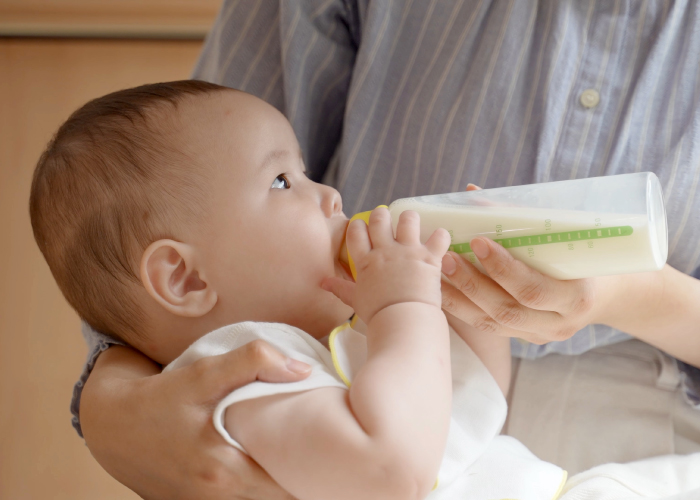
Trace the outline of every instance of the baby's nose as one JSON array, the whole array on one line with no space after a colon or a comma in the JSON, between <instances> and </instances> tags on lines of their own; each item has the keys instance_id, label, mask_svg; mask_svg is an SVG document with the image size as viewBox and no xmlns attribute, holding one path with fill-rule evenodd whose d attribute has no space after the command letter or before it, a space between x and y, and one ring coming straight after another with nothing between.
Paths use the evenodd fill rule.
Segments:
<instances>
[{"instance_id":1,"label":"baby's nose","mask_svg":"<svg viewBox=\"0 0 700 500\"><path fill-rule=\"evenodd\" d=\"M322 202L322 207L326 216L329 218L342 212L342 199L340 194L337 190L333 188L328 186L324 186L325 190Z\"/></svg>"}]
</instances>

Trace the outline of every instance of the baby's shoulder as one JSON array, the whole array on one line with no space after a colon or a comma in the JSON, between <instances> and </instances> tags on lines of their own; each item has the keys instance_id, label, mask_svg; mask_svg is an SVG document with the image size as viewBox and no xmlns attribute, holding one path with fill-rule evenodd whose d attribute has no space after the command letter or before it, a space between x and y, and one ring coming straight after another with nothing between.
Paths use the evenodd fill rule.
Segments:
<instances>
[{"instance_id":1,"label":"baby's shoulder","mask_svg":"<svg viewBox=\"0 0 700 500\"><path fill-rule=\"evenodd\" d=\"M221 355L239 348L253 341L261 340L266 342L286 356L298 359L302 357L309 358L322 363L330 360L330 354L324 345L312 336L300 329L286 324L247 321L228 325L208 333L191 344L180 356L167 366L166 371L189 365L197 360L205 357Z\"/></svg>"}]
</instances>

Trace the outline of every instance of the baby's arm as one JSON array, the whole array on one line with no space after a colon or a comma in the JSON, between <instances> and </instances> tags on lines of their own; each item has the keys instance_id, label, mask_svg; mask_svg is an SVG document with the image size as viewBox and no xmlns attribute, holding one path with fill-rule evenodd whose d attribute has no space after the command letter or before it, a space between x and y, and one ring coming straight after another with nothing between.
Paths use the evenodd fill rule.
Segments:
<instances>
[{"instance_id":1,"label":"baby's arm","mask_svg":"<svg viewBox=\"0 0 700 500\"><path fill-rule=\"evenodd\" d=\"M278 395L238 403L227 409L225 422L227 430L280 485L300 500L321 499L390 499L411 500L425 497L435 482L444 447L450 410L449 365L446 325L415 315L413 304L397 304L378 313L369 326L368 337L375 335L375 342L368 342L368 360L348 390L338 388L326 388L288 395ZM435 318L439 311L424 311ZM428 342L421 342L419 336L425 337ZM426 310L431 306L419 304ZM382 327L388 327L376 335Z\"/></svg>"},{"instance_id":2,"label":"baby's arm","mask_svg":"<svg viewBox=\"0 0 700 500\"><path fill-rule=\"evenodd\" d=\"M441 310L440 285L440 262L449 244L449 236L442 230L435 233L425 245L420 245L417 213L402 214L394 241L387 209L373 211L369 226L372 248L364 224L356 221L349 229L348 246L358 268L357 285L332 281L334 292L352 304L358 314L367 324L368 357L348 391L336 388L318 389L302 393L272 396L238 403L227 409L225 420L226 429L277 482L300 500L357 499L373 498L409 500L425 498L434 484L441 461L449 426L451 399L450 353L447 321Z\"/></svg>"}]
</instances>

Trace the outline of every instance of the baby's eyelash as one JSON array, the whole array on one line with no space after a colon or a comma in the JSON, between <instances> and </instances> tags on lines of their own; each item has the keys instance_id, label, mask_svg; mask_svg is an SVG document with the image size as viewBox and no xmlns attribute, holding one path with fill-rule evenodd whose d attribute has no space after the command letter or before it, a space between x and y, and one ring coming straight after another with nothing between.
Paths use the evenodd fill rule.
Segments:
<instances>
[{"instance_id":1,"label":"baby's eyelash","mask_svg":"<svg viewBox=\"0 0 700 500\"><path fill-rule=\"evenodd\" d=\"M286 174L279 174L275 179L272 184L271 189L288 189L292 186Z\"/></svg>"}]
</instances>

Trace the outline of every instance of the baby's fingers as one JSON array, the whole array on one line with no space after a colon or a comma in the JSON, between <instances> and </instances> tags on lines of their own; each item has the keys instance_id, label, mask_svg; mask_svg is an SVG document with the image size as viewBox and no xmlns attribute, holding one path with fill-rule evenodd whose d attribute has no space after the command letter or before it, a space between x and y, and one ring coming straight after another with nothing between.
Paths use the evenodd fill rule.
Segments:
<instances>
[{"instance_id":1,"label":"baby's fingers","mask_svg":"<svg viewBox=\"0 0 700 500\"><path fill-rule=\"evenodd\" d=\"M347 229L346 236L346 242L347 250L352 259L356 262L365 257L371 249L371 244L367 224L361 220L355 220L350 223Z\"/></svg>"},{"instance_id":2,"label":"baby's fingers","mask_svg":"<svg viewBox=\"0 0 700 500\"><path fill-rule=\"evenodd\" d=\"M372 211L369 221L369 232L372 248L376 248L392 244L394 241L394 236L391 224L391 216L386 206L379 206Z\"/></svg>"},{"instance_id":3,"label":"baby's fingers","mask_svg":"<svg viewBox=\"0 0 700 500\"><path fill-rule=\"evenodd\" d=\"M420 218L418 213L413 211L408 210L401 213L397 224L396 235L396 241L402 244L418 244L420 240Z\"/></svg>"},{"instance_id":4,"label":"baby's fingers","mask_svg":"<svg viewBox=\"0 0 700 500\"><path fill-rule=\"evenodd\" d=\"M432 253L438 257L442 258L448 250L451 242L451 238L449 232L442 228L437 228L425 243L426 248Z\"/></svg>"},{"instance_id":5,"label":"baby's fingers","mask_svg":"<svg viewBox=\"0 0 700 500\"><path fill-rule=\"evenodd\" d=\"M332 293L348 306L354 308L353 301L355 286L357 286L353 282L335 277L327 277L322 281L321 286L323 289Z\"/></svg>"}]
</instances>

